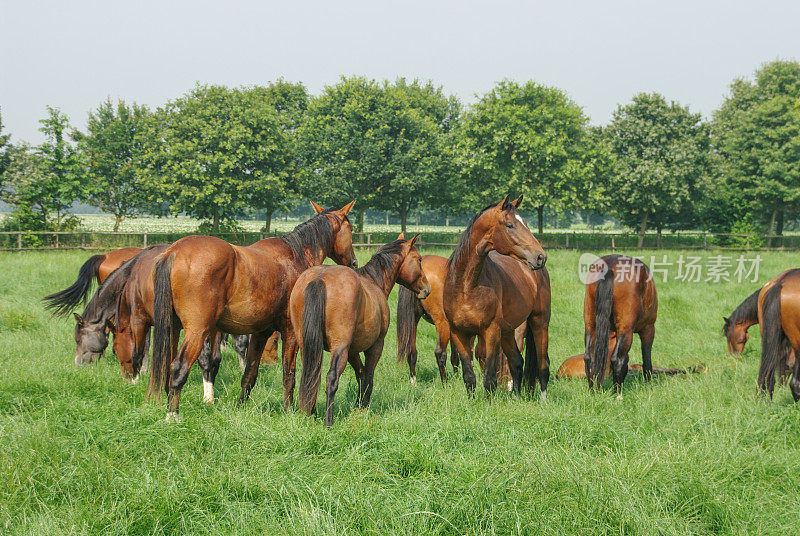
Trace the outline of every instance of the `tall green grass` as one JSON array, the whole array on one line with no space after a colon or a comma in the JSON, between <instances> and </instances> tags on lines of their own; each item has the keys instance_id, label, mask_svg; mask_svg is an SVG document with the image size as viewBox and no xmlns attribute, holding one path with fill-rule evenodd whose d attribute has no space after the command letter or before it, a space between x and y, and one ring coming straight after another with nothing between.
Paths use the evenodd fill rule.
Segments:
<instances>
[{"instance_id":1,"label":"tall green grass","mask_svg":"<svg viewBox=\"0 0 800 536\"><path fill-rule=\"evenodd\" d=\"M280 367L262 368L249 404L236 408L240 377L236 359L226 351L217 385L217 404L203 405L199 370L193 370L182 398L182 423L164 424L164 407L143 400L144 386L124 383L113 355L86 369L74 366L73 321L51 319L43 310L38 298L71 283L86 254L54 252L0 255L0 534L795 534L800 526L800 410L785 387L778 390L772 403L757 396L755 385L760 343L756 327L742 359L726 356L721 320L759 284L658 282L659 314L653 357L660 366L709 365L707 374L657 379L648 385L633 377L626 382L623 401L617 403L609 390L591 395L582 381L551 381L547 403L500 394L490 401L481 393L469 399L459 377L442 386L433 360L434 330L422 322L419 340L418 386L409 385L407 367L395 363L396 346L393 323L376 377L371 410L354 412L355 381L348 370L336 398L337 420L332 430L297 412L283 413ZM553 290L550 356L552 374L564 358L583 351L582 286L576 276L578 253L553 250L548 261ZM797 262L793 254L763 253L760 283ZM637 341L631 359L641 360Z\"/></svg>"}]
</instances>

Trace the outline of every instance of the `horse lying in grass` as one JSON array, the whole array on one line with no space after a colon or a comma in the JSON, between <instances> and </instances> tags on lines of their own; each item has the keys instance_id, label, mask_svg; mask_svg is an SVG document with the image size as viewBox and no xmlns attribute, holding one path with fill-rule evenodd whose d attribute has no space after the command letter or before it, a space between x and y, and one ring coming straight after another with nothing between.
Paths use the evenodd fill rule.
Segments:
<instances>
[{"instance_id":1,"label":"horse lying in grass","mask_svg":"<svg viewBox=\"0 0 800 536\"><path fill-rule=\"evenodd\" d=\"M447 267L447 258L437 255L424 255L422 259L422 268L431 286L431 294L424 300L418 299L414 293L402 286L399 288L396 320L397 326L398 362L407 360L412 384L416 384L416 365L418 354L416 343L418 322L423 319L435 327L437 340L434 352L442 383L447 380L447 347L450 342L450 327L444 312L443 299L443 290ZM502 385L507 384L511 390L510 372L505 354L501 354L498 370L498 383ZM518 349L522 351L525 333L525 323L516 329L515 337ZM476 354L481 370L485 369L486 355L479 348ZM451 350L451 362L454 372L458 370L459 362L457 352ZM539 293L536 297L541 297L545 293Z\"/></svg>"},{"instance_id":2,"label":"horse lying in grass","mask_svg":"<svg viewBox=\"0 0 800 536\"><path fill-rule=\"evenodd\" d=\"M65 289L44 297L43 301L48 302L45 308L53 310L53 314L57 316L64 316L86 301L94 279L99 285L115 270L124 262L132 258L140 252L143 248L133 247L127 247L92 256L79 269L78 278L72 285Z\"/></svg>"},{"instance_id":3,"label":"horse lying in grass","mask_svg":"<svg viewBox=\"0 0 800 536\"><path fill-rule=\"evenodd\" d=\"M289 295L299 275L312 266L320 265L327 256L339 265L356 266L352 243L352 227L347 216L355 201L338 210L324 210L315 203L316 215L282 237L268 238L245 247L233 245L214 237L190 236L177 241L157 259L154 272L154 311L153 354L147 396L160 398L162 389L168 393L167 420L178 420L180 394L191 367L202 351L204 341L221 331L233 334L251 334L239 403L247 399L257 377L260 357L267 340L277 328L283 341L284 407L292 404L297 344L287 312ZM182 328L185 332L183 341L178 350L179 333Z\"/></svg>"},{"instance_id":4,"label":"horse lying in grass","mask_svg":"<svg viewBox=\"0 0 800 536\"><path fill-rule=\"evenodd\" d=\"M326 380L325 426L331 426L333 422L333 402L340 378L348 362L354 367L359 387L356 405L368 407L373 388L374 371L381 356L389 323L388 296L396 282L410 289L422 300L430 294L430 286L421 267L421 258L414 245L419 235L406 241L402 234L397 240L381 247L364 267L354 270L339 266L320 266L311 268L301 274L291 293L289 308L292 323L300 345L303 365L299 394L299 407L310 415L315 414L324 349L331 351L331 364ZM365 356L365 364L360 357L362 351Z\"/></svg>"},{"instance_id":5,"label":"horse lying in grass","mask_svg":"<svg viewBox=\"0 0 800 536\"><path fill-rule=\"evenodd\" d=\"M785 272L768 283L759 294L757 308L762 340L762 353L757 385L772 398L774 389L776 370L782 366L788 369L791 359L792 378L789 382L794 401L800 400L800 359L796 358L800 348L800 268Z\"/></svg>"},{"instance_id":6,"label":"horse lying in grass","mask_svg":"<svg viewBox=\"0 0 800 536\"><path fill-rule=\"evenodd\" d=\"M638 334L641 342L643 363L642 368L644 380L650 380L652 372L651 352L655 334L655 323L657 316L657 298L656 289L648 267L638 259L619 255L609 255L597 260L590 269L589 274L596 274L595 279L587 282L584 303L585 341L585 372L590 388L601 386L605 376L610 353L611 372L617 397L621 398L621 388L629 369L628 356L634 333ZM617 336L610 351L609 342L612 332Z\"/></svg>"},{"instance_id":7,"label":"horse lying in grass","mask_svg":"<svg viewBox=\"0 0 800 536\"><path fill-rule=\"evenodd\" d=\"M443 293L444 311L450 325L451 343L461 362L467 392L474 393L476 381L472 363L472 340L477 337L475 353L487 356L483 383L488 394L497 388L497 370L502 353L508 359L513 391L519 395L524 374L527 386L533 390L538 379L541 390L541 399L545 399L549 376L548 333L550 317L549 276L544 267L546 256L541 246L517 211L521 198L510 202L507 197L497 204L488 206L473 217L462 234L459 243L448 261ZM522 324L526 324L525 364L515 341L515 329Z\"/></svg>"}]
</instances>

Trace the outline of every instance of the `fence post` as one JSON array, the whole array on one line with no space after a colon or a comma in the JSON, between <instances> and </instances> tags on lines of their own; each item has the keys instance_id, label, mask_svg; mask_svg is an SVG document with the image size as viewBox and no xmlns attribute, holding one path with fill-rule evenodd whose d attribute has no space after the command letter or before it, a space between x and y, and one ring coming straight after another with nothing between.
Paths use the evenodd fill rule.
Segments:
<instances>
[{"instance_id":1,"label":"fence post","mask_svg":"<svg viewBox=\"0 0 800 536\"><path fill-rule=\"evenodd\" d=\"M704 249L708 249L707 240L707 233L704 233L703 238L703 247Z\"/></svg>"},{"instance_id":2,"label":"fence post","mask_svg":"<svg viewBox=\"0 0 800 536\"><path fill-rule=\"evenodd\" d=\"M22 249L22 231L18 232L18 238L17 243L18 247L18 251L21 251Z\"/></svg>"},{"instance_id":3,"label":"fence post","mask_svg":"<svg viewBox=\"0 0 800 536\"><path fill-rule=\"evenodd\" d=\"M56 232L55 237L55 248L58 249L59 247L59 236Z\"/></svg>"},{"instance_id":4,"label":"fence post","mask_svg":"<svg viewBox=\"0 0 800 536\"><path fill-rule=\"evenodd\" d=\"M568 249L569 249L569 233L567 233L566 236L566 243L565 248Z\"/></svg>"},{"instance_id":5,"label":"fence post","mask_svg":"<svg viewBox=\"0 0 800 536\"><path fill-rule=\"evenodd\" d=\"M369 247L371 244L371 233L368 233L366 242Z\"/></svg>"},{"instance_id":6,"label":"fence post","mask_svg":"<svg viewBox=\"0 0 800 536\"><path fill-rule=\"evenodd\" d=\"M84 249L85 249L85 244L86 233L81 233L81 248Z\"/></svg>"},{"instance_id":7,"label":"fence post","mask_svg":"<svg viewBox=\"0 0 800 536\"><path fill-rule=\"evenodd\" d=\"M146 249L147 247L147 234L145 231L143 234L143 249Z\"/></svg>"},{"instance_id":8,"label":"fence post","mask_svg":"<svg viewBox=\"0 0 800 536\"><path fill-rule=\"evenodd\" d=\"M615 238L613 234L611 237L611 244L612 252L615 251Z\"/></svg>"}]
</instances>

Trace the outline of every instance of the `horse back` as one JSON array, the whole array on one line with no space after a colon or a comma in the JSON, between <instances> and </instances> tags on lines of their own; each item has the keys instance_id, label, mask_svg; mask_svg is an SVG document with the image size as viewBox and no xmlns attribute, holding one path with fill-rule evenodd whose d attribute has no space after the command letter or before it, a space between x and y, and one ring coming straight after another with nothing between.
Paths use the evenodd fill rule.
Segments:
<instances>
[{"instance_id":1,"label":"horse back","mask_svg":"<svg viewBox=\"0 0 800 536\"><path fill-rule=\"evenodd\" d=\"M141 252L143 248L135 247L127 247L110 251L105 254L103 261L98 268L98 282L102 283L109 275L121 265Z\"/></svg>"}]
</instances>

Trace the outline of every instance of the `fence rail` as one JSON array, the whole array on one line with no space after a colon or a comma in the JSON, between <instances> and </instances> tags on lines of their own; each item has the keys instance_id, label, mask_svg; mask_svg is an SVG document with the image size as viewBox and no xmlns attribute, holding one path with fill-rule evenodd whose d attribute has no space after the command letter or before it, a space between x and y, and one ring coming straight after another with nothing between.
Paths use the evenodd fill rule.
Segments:
<instances>
[{"instance_id":1,"label":"fence rail","mask_svg":"<svg viewBox=\"0 0 800 536\"><path fill-rule=\"evenodd\" d=\"M6 231L0 233L0 251L53 250L102 250L133 246L142 247L159 243L169 243L191 234L183 232L140 232L136 233L79 231L75 232L44 232ZM646 249L719 249L742 250L800 250L800 236L770 236L722 233L680 232L659 235L655 233L645 235L642 247ZM629 250L638 248L638 235L624 232L545 232L537 237L546 249L575 249L603 251ZM397 234L387 232L372 232L368 233L354 233L354 247L375 247L395 239ZM419 243L420 247L454 247L458 240L458 233L425 233ZM238 233L221 233L214 236L239 245L248 245L269 236L280 236L276 233L242 232Z\"/></svg>"}]
</instances>

